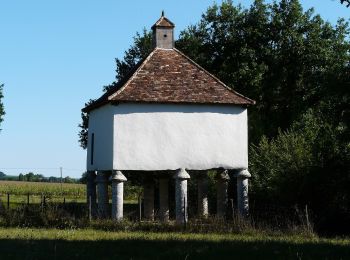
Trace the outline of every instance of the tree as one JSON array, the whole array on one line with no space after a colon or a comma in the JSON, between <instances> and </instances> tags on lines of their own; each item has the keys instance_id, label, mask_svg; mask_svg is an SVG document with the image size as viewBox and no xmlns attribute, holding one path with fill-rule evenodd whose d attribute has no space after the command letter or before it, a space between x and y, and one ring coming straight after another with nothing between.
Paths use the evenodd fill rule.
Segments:
<instances>
[{"instance_id":1,"label":"tree","mask_svg":"<svg viewBox=\"0 0 350 260\"><path fill-rule=\"evenodd\" d=\"M350 7L350 0L340 0L341 4L344 4L345 2L346 7Z\"/></svg>"},{"instance_id":2,"label":"tree","mask_svg":"<svg viewBox=\"0 0 350 260\"><path fill-rule=\"evenodd\" d=\"M87 183L88 173L86 172L84 172L79 180L79 184L80 183L86 184Z\"/></svg>"},{"instance_id":3,"label":"tree","mask_svg":"<svg viewBox=\"0 0 350 260\"><path fill-rule=\"evenodd\" d=\"M80 128L79 135L79 140L80 146L84 149L88 148L87 147L88 137L88 131L89 117L88 113L82 111L81 114L82 122L77 126ZM95 100L91 99L86 103L85 102L85 107L93 103L94 101Z\"/></svg>"},{"instance_id":4,"label":"tree","mask_svg":"<svg viewBox=\"0 0 350 260\"><path fill-rule=\"evenodd\" d=\"M25 179L23 174L21 173L20 172L18 179L20 181L24 181Z\"/></svg>"},{"instance_id":5,"label":"tree","mask_svg":"<svg viewBox=\"0 0 350 260\"><path fill-rule=\"evenodd\" d=\"M3 86L5 85L1 84L0 85L0 127L2 122L3 122L3 117L5 114L4 106L2 102L2 98L4 97L3 94ZM0 130L1 132L1 127Z\"/></svg>"}]
</instances>

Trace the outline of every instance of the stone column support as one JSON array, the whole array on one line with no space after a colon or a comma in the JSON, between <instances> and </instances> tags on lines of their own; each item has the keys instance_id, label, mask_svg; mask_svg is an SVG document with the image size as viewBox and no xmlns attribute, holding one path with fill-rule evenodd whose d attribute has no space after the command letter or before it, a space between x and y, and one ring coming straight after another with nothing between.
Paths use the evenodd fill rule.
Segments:
<instances>
[{"instance_id":1,"label":"stone column support","mask_svg":"<svg viewBox=\"0 0 350 260\"><path fill-rule=\"evenodd\" d=\"M98 171L96 180L97 184L98 202L98 213L99 217L104 218L108 217L109 207L108 188L108 180L109 172L105 171Z\"/></svg>"},{"instance_id":2,"label":"stone column support","mask_svg":"<svg viewBox=\"0 0 350 260\"><path fill-rule=\"evenodd\" d=\"M176 214L176 223L181 224L183 224L188 221L188 211L187 204L188 206L187 191L187 180L190 179L190 175L186 172L186 170L182 168L183 169L178 169L175 174L174 177L176 181L175 186L175 192Z\"/></svg>"},{"instance_id":3,"label":"stone column support","mask_svg":"<svg viewBox=\"0 0 350 260\"><path fill-rule=\"evenodd\" d=\"M159 180L159 217L161 222L168 222L169 220L169 206L168 193L169 179L165 177L161 177Z\"/></svg>"},{"instance_id":4,"label":"stone column support","mask_svg":"<svg viewBox=\"0 0 350 260\"><path fill-rule=\"evenodd\" d=\"M124 182L128 180L127 179L122 173L121 171L113 171L111 178L112 186L112 219L118 220L118 221L123 219L123 202Z\"/></svg>"},{"instance_id":5,"label":"stone column support","mask_svg":"<svg viewBox=\"0 0 350 260\"><path fill-rule=\"evenodd\" d=\"M154 182L153 178L149 178L145 180L144 185L144 216L146 220L154 221Z\"/></svg>"},{"instance_id":6,"label":"stone column support","mask_svg":"<svg viewBox=\"0 0 350 260\"><path fill-rule=\"evenodd\" d=\"M207 218L208 216L208 179L207 172L204 173L206 174L203 174L199 175L197 180L198 198L198 213L199 217L202 217Z\"/></svg>"},{"instance_id":7,"label":"stone column support","mask_svg":"<svg viewBox=\"0 0 350 260\"><path fill-rule=\"evenodd\" d=\"M241 216L246 217L248 216L249 212L248 190L248 180L251 176L251 175L247 169L243 169L234 175L237 179L237 204L238 212Z\"/></svg>"},{"instance_id":8,"label":"stone column support","mask_svg":"<svg viewBox=\"0 0 350 260\"><path fill-rule=\"evenodd\" d=\"M216 175L217 183L217 217L222 218L224 218L226 215L227 204L228 196L227 198L228 183L230 179L229 175L227 170L224 170Z\"/></svg>"},{"instance_id":9,"label":"stone column support","mask_svg":"<svg viewBox=\"0 0 350 260\"><path fill-rule=\"evenodd\" d=\"M95 171L88 171L87 174L87 185L86 189L87 193L87 205L90 206L90 198L91 200L91 214L94 216L96 213L97 204L96 203L96 178L97 172Z\"/></svg>"}]
</instances>

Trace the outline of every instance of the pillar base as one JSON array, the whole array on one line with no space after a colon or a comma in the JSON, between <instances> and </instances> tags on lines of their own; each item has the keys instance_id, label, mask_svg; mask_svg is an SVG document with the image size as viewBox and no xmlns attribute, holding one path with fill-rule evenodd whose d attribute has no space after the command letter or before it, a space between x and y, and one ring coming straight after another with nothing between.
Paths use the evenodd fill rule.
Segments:
<instances>
[{"instance_id":1,"label":"pillar base","mask_svg":"<svg viewBox=\"0 0 350 260\"><path fill-rule=\"evenodd\" d=\"M251 175L247 169L243 169L234 175L237 179L237 206L239 215L243 217L247 217L249 214L249 210L248 189L248 180L251 176Z\"/></svg>"},{"instance_id":2,"label":"pillar base","mask_svg":"<svg viewBox=\"0 0 350 260\"><path fill-rule=\"evenodd\" d=\"M217 181L217 217L220 218L225 218L226 216L227 204L228 196L227 198L228 183L230 179L229 175L227 170L221 171L223 172L218 173L216 177Z\"/></svg>"},{"instance_id":3,"label":"pillar base","mask_svg":"<svg viewBox=\"0 0 350 260\"><path fill-rule=\"evenodd\" d=\"M98 216L102 218L107 218L109 214L109 207L108 188L108 178L109 172L103 171L98 171L98 172L96 180L97 184L98 202Z\"/></svg>"},{"instance_id":4,"label":"pillar base","mask_svg":"<svg viewBox=\"0 0 350 260\"><path fill-rule=\"evenodd\" d=\"M176 181L175 187L176 215L176 223L179 224L183 224L187 222L188 220L188 211L187 204L188 206L187 191L187 180L190 179L190 175L187 173L185 169L180 169L178 170L177 170L174 176L174 177Z\"/></svg>"},{"instance_id":5,"label":"pillar base","mask_svg":"<svg viewBox=\"0 0 350 260\"><path fill-rule=\"evenodd\" d=\"M118 220L119 221L123 219L123 202L124 182L128 180L127 179L122 173L121 171L113 171L111 178L112 184L112 219Z\"/></svg>"},{"instance_id":6,"label":"pillar base","mask_svg":"<svg viewBox=\"0 0 350 260\"><path fill-rule=\"evenodd\" d=\"M169 182L168 178L160 178L159 181L159 218L161 222L168 222L169 220L169 211L168 190Z\"/></svg>"},{"instance_id":7,"label":"pillar base","mask_svg":"<svg viewBox=\"0 0 350 260\"><path fill-rule=\"evenodd\" d=\"M209 214L208 207L208 177L206 172L205 175L203 174L199 176L197 180L198 194L198 216L203 218L207 218Z\"/></svg>"}]
</instances>

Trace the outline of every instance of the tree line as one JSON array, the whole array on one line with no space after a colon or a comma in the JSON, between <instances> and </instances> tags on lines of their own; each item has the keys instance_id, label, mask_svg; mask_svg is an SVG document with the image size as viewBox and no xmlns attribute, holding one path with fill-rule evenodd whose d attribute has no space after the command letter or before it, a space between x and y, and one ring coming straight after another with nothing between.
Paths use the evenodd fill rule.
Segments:
<instances>
[{"instance_id":1,"label":"tree line","mask_svg":"<svg viewBox=\"0 0 350 260\"><path fill-rule=\"evenodd\" d=\"M6 175L5 173L1 172L0 173L0 180L12 181L16 181L37 182L41 182L60 183L61 181L64 183L82 183L82 179L78 179L72 178L68 176L62 178L53 176L47 177L46 177L41 174L36 174L32 172L24 173L26 174L21 173L17 176L13 175Z\"/></svg>"},{"instance_id":2,"label":"tree line","mask_svg":"<svg viewBox=\"0 0 350 260\"><path fill-rule=\"evenodd\" d=\"M229 1L223 1L220 5L214 4L203 14L199 22L183 30L174 46L232 88L256 101L256 105L249 108L249 167L252 174L250 198L257 205L270 205L283 206L308 205L314 215L315 226L321 230L337 231L350 233L350 226L345 224L350 222L350 133L349 129L350 107L350 60L349 23L343 19L339 19L336 24L329 23L311 9L305 11L298 0L283 0L269 4L262 0L255 0L248 9ZM116 59L116 82L102 88L105 92L126 76L135 65L152 51L152 33L144 28L143 33L136 33L133 44L125 53L123 59ZM86 149L88 114L82 113L80 145Z\"/></svg>"}]
</instances>

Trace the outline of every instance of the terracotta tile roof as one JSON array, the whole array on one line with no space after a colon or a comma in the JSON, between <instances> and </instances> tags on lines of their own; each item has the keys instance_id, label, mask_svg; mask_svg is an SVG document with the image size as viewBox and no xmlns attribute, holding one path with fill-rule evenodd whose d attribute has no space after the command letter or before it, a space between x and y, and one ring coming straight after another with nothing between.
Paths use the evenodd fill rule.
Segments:
<instances>
[{"instance_id":1,"label":"terracotta tile roof","mask_svg":"<svg viewBox=\"0 0 350 260\"><path fill-rule=\"evenodd\" d=\"M178 50L174 49L164 49L156 48L147 58L138 65L132 73L132 76L119 83L112 89L91 105L85 108L84 111L89 111L104 104L111 102L131 102L154 103L177 103L218 104L225 104L245 106L255 104L254 101L234 91L228 87L218 79L205 70Z\"/></svg>"},{"instance_id":2,"label":"terracotta tile roof","mask_svg":"<svg viewBox=\"0 0 350 260\"><path fill-rule=\"evenodd\" d=\"M175 24L173 23L167 18L162 14L162 15L159 19L151 28L154 29L156 27L167 27L174 28L175 26Z\"/></svg>"}]
</instances>

